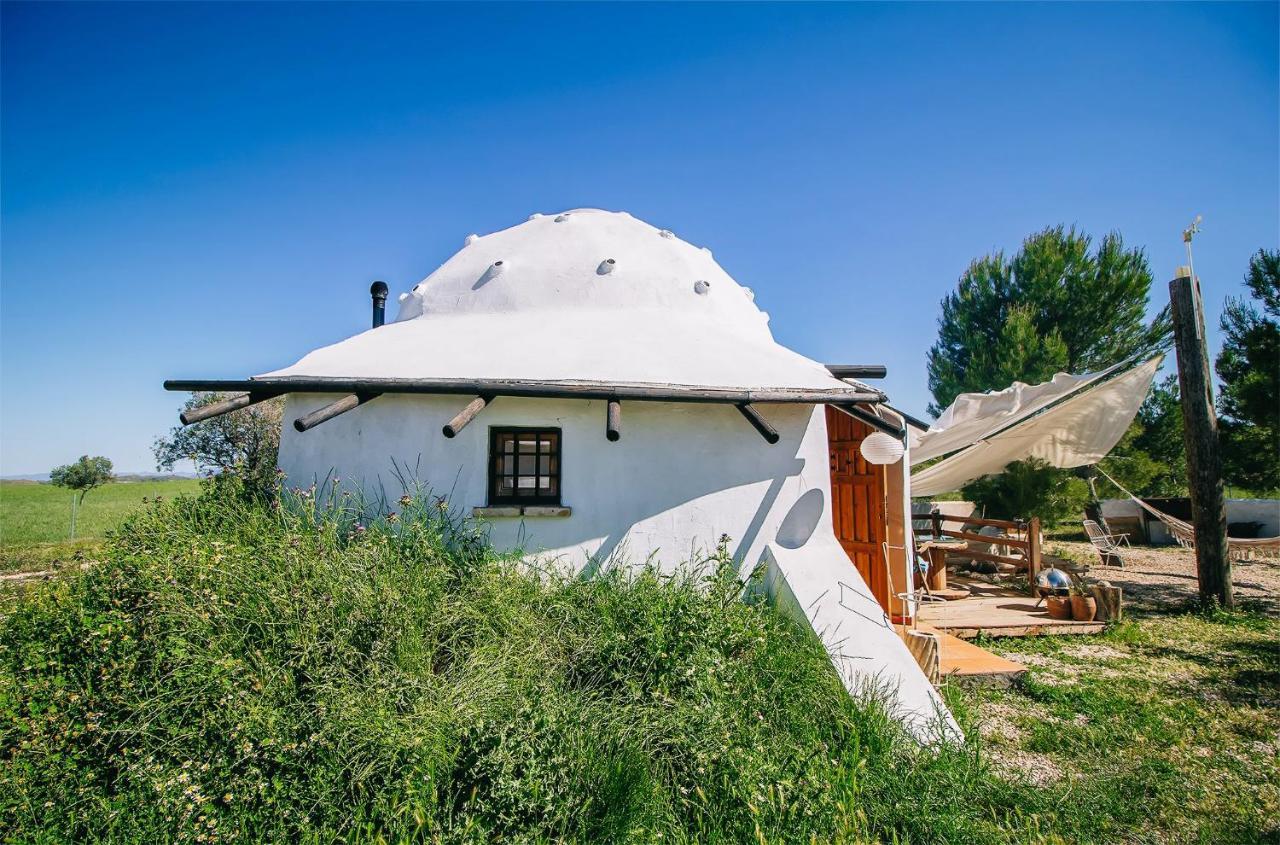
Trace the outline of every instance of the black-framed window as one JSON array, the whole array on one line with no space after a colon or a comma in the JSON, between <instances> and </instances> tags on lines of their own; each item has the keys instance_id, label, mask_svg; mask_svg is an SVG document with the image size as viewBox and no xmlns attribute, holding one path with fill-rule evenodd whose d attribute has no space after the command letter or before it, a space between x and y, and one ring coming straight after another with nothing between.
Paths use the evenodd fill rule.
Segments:
<instances>
[{"instance_id":1,"label":"black-framed window","mask_svg":"<svg viewBox=\"0 0 1280 845\"><path fill-rule=\"evenodd\" d=\"M490 461L488 497L490 505L558 505L561 501L560 468L561 454L561 431L557 428L508 428L490 428Z\"/></svg>"}]
</instances>

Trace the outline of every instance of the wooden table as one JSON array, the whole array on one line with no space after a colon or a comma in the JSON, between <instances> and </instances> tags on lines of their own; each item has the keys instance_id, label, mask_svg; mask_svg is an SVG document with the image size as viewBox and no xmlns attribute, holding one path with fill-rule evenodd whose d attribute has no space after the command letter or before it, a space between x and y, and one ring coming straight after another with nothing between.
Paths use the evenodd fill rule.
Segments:
<instances>
[{"instance_id":1,"label":"wooden table","mask_svg":"<svg viewBox=\"0 0 1280 845\"><path fill-rule=\"evenodd\" d=\"M939 593L947 590L946 556L949 552L962 551L968 547L967 542L962 540L942 540L929 540L918 547L918 553L926 554L929 560L929 567L926 577L929 590L934 593Z\"/></svg>"}]
</instances>

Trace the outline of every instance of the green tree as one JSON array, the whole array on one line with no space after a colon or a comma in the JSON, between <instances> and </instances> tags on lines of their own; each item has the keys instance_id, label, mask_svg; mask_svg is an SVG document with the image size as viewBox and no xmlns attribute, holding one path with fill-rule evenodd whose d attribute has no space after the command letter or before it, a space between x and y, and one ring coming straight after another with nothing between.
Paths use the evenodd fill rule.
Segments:
<instances>
[{"instance_id":1,"label":"green tree","mask_svg":"<svg viewBox=\"0 0 1280 845\"><path fill-rule=\"evenodd\" d=\"M1241 298L1228 298L1220 323L1224 335L1222 351L1216 360L1215 369L1221 381L1218 397L1218 408L1221 418L1224 471L1227 482L1260 491L1280 489L1280 251L1259 250L1252 258L1245 282L1256 304Z\"/></svg>"},{"instance_id":2,"label":"green tree","mask_svg":"<svg viewBox=\"0 0 1280 845\"><path fill-rule=\"evenodd\" d=\"M89 491L112 480L113 463L108 459L101 456L92 457L84 455L75 463L56 467L50 473L50 482L54 485L72 490L70 534L71 538L75 538L76 511Z\"/></svg>"},{"instance_id":3,"label":"green tree","mask_svg":"<svg viewBox=\"0 0 1280 845\"><path fill-rule=\"evenodd\" d=\"M936 416L961 393L1004 388L1014 381L1034 383L1050 380L1056 372L1078 373L1101 369L1140 354L1154 353L1167 345L1172 326L1167 307L1148 324L1146 316L1153 277L1143 250L1126 248L1119 233L1107 233L1094 250L1091 238L1072 227L1055 226L1029 236L1010 260L1002 251L975 259L961 277L956 290L943 300L938 339L927 355L928 379L934 401L929 410ZM966 496L976 496L997 509L1022 511L1004 516L1060 515L1081 487L1069 482L1072 476L1084 476L1086 490L1092 490L1092 471L1087 469L1074 473L1035 462L1018 467L1017 478L1009 472L966 488ZM1090 517L1102 519L1096 499L1088 495ZM1033 483L1034 474L1045 475Z\"/></svg>"},{"instance_id":4,"label":"green tree","mask_svg":"<svg viewBox=\"0 0 1280 845\"><path fill-rule=\"evenodd\" d=\"M1034 458L1012 463L1000 475L987 477L966 485L962 491L965 499L975 502L987 517L1003 519L1028 519L1037 515L1046 525L1064 521L1079 514L1089 497L1087 482L1069 472L1053 468L1042 460Z\"/></svg>"},{"instance_id":5,"label":"green tree","mask_svg":"<svg viewBox=\"0 0 1280 845\"><path fill-rule=\"evenodd\" d=\"M259 492L268 492L274 489L284 398L279 397L187 426L175 426L167 436L158 437L152 446L158 470L170 470L181 461L191 460L200 471L237 471L243 474L250 489ZM229 398L230 394L216 393L194 393L185 403L182 410L188 412Z\"/></svg>"},{"instance_id":6,"label":"green tree","mask_svg":"<svg viewBox=\"0 0 1280 845\"><path fill-rule=\"evenodd\" d=\"M1141 496L1187 496L1186 454L1183 439L1179 388L1176 374L1171 374L1155 383L1126 434L1100 465L1129 490ZM1103 479L1098 482L1104 492L1111 495L1124 495Z\"/></svg>"},{"instance_id":7,"label":"green tree","mask_svg":"<svg viewBox=\"0 0 1280 845\"><path fill-rule=\"evenodd\" d=\"M928 379L934 402L930 409L936 416L961 393L1002 388L1017 380L1032 383L1049 380L1059 370L1076 373L1100 369L1135 355L1155 351L1166 344L1171 322L1166 308L1149 324L1145 318L1153 278L1143 250L1126 248L1119 233L1108 233L1094 251L1090 236L1057 225L1030 236L1011 260L1002 251L975 260L961 277L956 290L943 300L938 339L928 353Z\"/></svg>"}]
</instances>

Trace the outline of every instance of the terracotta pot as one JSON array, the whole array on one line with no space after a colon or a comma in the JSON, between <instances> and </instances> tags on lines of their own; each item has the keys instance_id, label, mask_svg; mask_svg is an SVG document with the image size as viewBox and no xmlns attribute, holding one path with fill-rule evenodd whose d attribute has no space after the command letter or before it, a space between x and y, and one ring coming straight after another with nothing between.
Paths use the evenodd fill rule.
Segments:
<instances>
[{"instance_id":1,"label":"terracotta pot","mask_svg":"<svg viewBox=\"0 0 1280 845\"><path fill-rule=\"evenodd\" d=\"M1070 597L1071 618L1076 621L1089 622L1095 619L1097 611L1097 604L1096 599L1091 596L1085 596L1078 595Z\"/></svg>"},{"instance_id":2,"label":"terracotta pot","mask_svg":"<svg viewBox=\"0 0 1280 845\"><path fill-rule=\"evenodd\" d=\"M1051 619L1064 620L1068 620L1072 618L1072 612L1070 598L1066 596L1048 596L1046 599L1046 607L1048 615Z\"/></svg>"}]
</instances>

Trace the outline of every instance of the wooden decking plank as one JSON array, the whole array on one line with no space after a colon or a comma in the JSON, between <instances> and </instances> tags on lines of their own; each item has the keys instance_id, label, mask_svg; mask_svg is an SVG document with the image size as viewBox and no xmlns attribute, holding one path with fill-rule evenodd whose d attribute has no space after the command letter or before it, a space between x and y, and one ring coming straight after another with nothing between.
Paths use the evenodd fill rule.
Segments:
<instances>
[{"instance_id":1,"label":"wooden decking plank","mask_svg":"<svg viewBox=\"0 0 1280 845\"><path fill-rule=\"evenodd\" d=\"M1035 599L1023 595L1007 594L1003 595L987 593L952 602L923 604L919 611L919 621L963 639L971 639L980 633L995 637L1006 636L1031 636L1049 634L1093 634L1102 631L1105 626L1103 622L1084 622L1050 619L1043 605L1037 607Z\"/></svg>"},{"instance_id":2,"label":"wooden decking plank","mask_svg":"<svg viewBox=\"0 0 1280 845\"><path fill-rule=\"evenodd\" d=\"M931 626L922 624L918 626L918 630L934 633L939 639L939 672L942 677L960 680L981 679L1003 683L1009 683L1028 670L1023 665L995 654Z\"/></svg>"}]
</instances>

